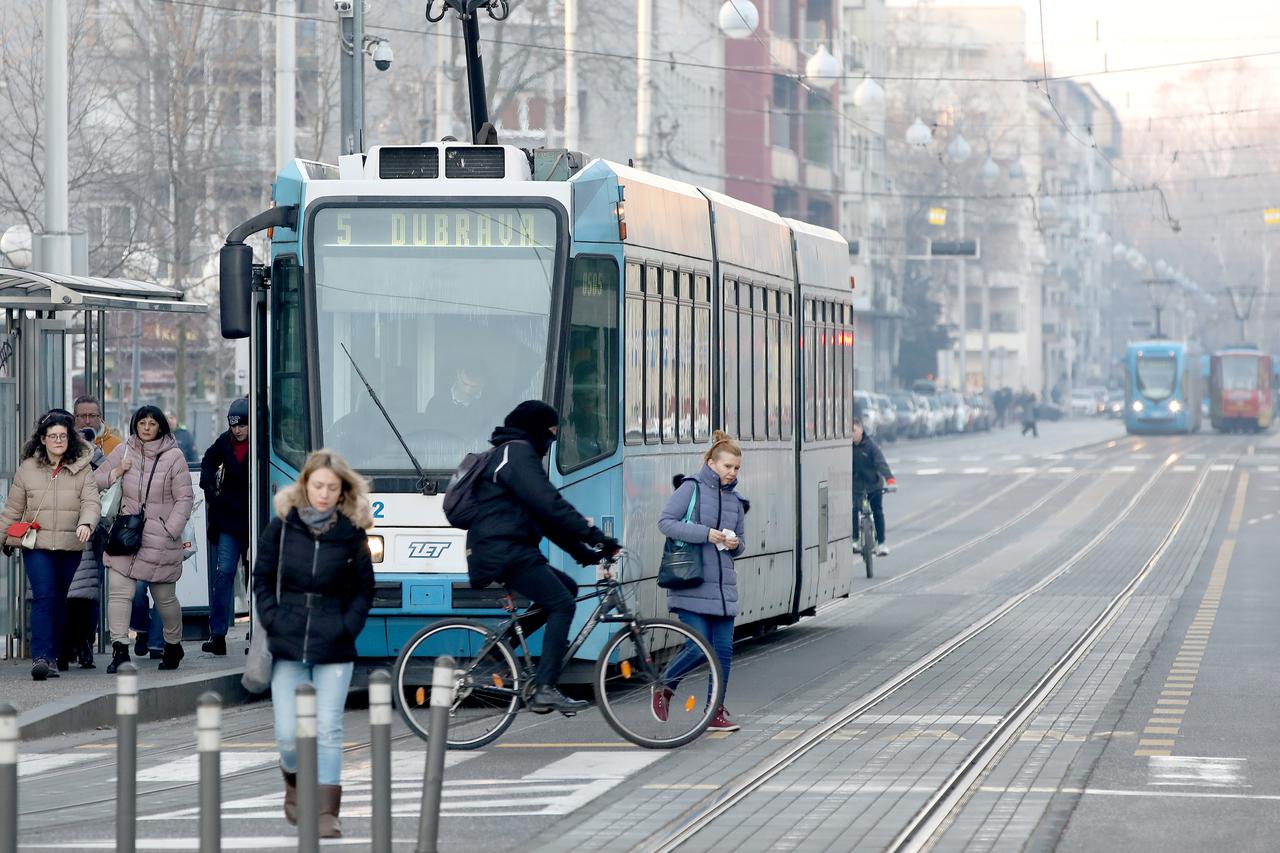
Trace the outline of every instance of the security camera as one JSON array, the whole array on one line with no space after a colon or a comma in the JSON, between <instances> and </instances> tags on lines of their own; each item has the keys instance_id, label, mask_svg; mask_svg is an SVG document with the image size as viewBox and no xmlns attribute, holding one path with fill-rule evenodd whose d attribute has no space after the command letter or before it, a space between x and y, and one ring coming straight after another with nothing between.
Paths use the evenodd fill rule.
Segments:
<instances>
[{"instance_id":1,"label":"security camera","mask_svg":"<svg viewBox=\"0 0 1280 853\"><path fill-rule=\"evenodd\" d=\"M353 0L335 0L334 5L335 11L344 16L352 14L353 10Z\"/></svg>"},{"instance_id":2,"label":"security camera","mask_svg":"<svg viewBox=\"0 0 1280 853\"><path fill-rule=\"evenodd\" d=\"M387 71L390 67L394 59L393 50L389 42L385 41L381 41L374 45L371 54L376 69L380 71Z\"/></svg>"}]
</instances>

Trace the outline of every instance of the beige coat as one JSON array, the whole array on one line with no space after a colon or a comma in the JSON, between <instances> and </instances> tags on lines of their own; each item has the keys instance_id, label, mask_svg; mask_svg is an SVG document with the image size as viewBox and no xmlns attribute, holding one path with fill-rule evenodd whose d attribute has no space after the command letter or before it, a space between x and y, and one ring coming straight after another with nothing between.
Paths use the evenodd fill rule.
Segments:
<instances>
[{"instance_id":1,"label":"beige coat","mask_svg":"<svg viewBox=\"0 0 1280 853\"><path fill-rule=\"evenodd\" d=\"M96 472L98 486L104 489L109 486L112 472L121 465L127 446L131 467L123 476L121 514L136 514L144 504L144 494L154 469L155 475L145 502L145 520L141 549L136 555L104 556L107 566L118 573L137 580L159 583L176 582L182 574L182 534L193 508L193 493L187 461L170 434L154 441L144 443L134 435L114 450Z\"/></svg>"},{"instance_id":2,"label":"beige coat","mask_svg":"<svg viewBox=\"0 0 1280 853\"><path fill-rule=\"evenodd\" d=\"M6 530L14 522L37 520L41 529L37 532L36 548L63 551L82 551L85 546L76 536L76 528L82 524L96 527L100 512L98 491L90 464L90 454L86 452L80 458L63 467L56 477L52 477L54 468L34 457L24 460L17 470L0 517L0 531ZM16 547L21 544L17 538L6 537L6 545Z\"/></svg>"}]
</instances>

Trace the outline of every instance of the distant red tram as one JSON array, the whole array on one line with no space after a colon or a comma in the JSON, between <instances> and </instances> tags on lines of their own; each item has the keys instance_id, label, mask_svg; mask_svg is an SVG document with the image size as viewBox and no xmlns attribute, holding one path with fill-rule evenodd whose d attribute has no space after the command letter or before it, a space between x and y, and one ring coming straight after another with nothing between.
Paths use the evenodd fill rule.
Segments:
<instances>
[{"instance_id":1,"label":"distant red tram","mask_svg":"<svg viewBox=\"0 0 1280 853\"><path fill-rule=\"evenodd\" d=\"M1211 356L1210 375L1210 416L1213 427L1220 431L1260 431L1269 428L1273 420L1275 388L1273 386L1274 374L1272 357L1254 348L1220 350Z\"/></svg>"}]
</instances>

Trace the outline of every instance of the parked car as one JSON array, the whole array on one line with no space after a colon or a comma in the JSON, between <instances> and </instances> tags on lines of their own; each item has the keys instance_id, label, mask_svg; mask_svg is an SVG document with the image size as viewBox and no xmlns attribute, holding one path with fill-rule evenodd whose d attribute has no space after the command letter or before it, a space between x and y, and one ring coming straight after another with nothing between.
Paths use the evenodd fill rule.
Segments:
<instances>
[{"instance_id":1,"label":"parked car","mask_svg":"<svg viewBox=\"0 0 1280 853\"><path fill-rule=\"evenodd\" d=\"M870 395L877 405L880 413L880 419L879 423L880 435L887 442L895 442L899 436L896 409L887 395L876 393Z\"/></svg>"},{"instance_id":2,"label":"parked car","mask_svg":"<svg viewBox=\"0 0 1280 853\"><path fill-rule=\"evenodd\" d=\"M946 427L947 415L944 407L937 395L920 395L920 399L926 407L928 414L928 429L927 436L938 436L946 433Z\"/></svg>"},{"instance_id":3,"label":"parked car","mask_svg":"<svg viewBox=\"0 0 1280 853\"><path fill-rule=\"evenodd\" d=\"M924 431L927 427L927 417L921 410L912 394L908 392L896 392L888 396L894 405L898 434L916 439L923 437Z\"/></svg>"},{"instance_id":4,"label":"parked car","mask_svg":"<svg viewBox=\"0 0 1280 853\"><path fill-rule=\"evenodd\" d=\"M953 392L946 392L941 395L947 415L946 432L964 432L968 426L968 419L967 406L959 393Z\"/></svg>"},{"instance_id":5,"label":"parked car","mask_svg":"<svg viewBox=\"0 0 1280 853\"><path fill-rule=\"evenodd\" d=\"M1042 402L1037 404L1035 408L1036 416L1038 420L1053 421L1059 421L1064 415L1064 410L1058 405L1051 402Z\"/></svg>"},{"instance_id":6,"label":"parked car","mask_svg":"<svg viewBox=\"0 0 1280 853\"><path fill-rule=\"evenodd\" d=\"M969 414L969 429L973 431L989 431L992 427L995 420L994 405L982 394L975 394L968 397L967 403Z\"/></svg>"},{"instance_id":7,"label":"parked car","mask_svg":"<svg viewBox=\"0 0 1280 853\"><path fill-rule=\"evenodd\" d=\"M1078 389L1071 392L1069 400L1069 411L1072 416L1091 416L1098 413L1098 401L1094 392L1087 389Z\"/></svg>"},{"instance_id":8,"label":"parked car","mask_svg":"<svg viewBox=\"0 0 1280 853\"><path fill-rule=\"evenodd\" d=\"M854 411L856 417L861 419L865 433L873 437L877 436L880 417L879 408L871 399L867 392L855 390Z\"/></svg>"}]
</instances>

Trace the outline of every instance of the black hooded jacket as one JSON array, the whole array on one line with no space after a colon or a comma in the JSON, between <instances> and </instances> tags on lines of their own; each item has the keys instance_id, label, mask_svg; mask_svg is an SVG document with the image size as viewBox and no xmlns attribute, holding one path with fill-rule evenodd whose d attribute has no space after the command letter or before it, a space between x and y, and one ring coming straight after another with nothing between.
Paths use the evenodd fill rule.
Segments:
<instances>
[{"instance_id":1,"label":"black hooded jacket","mask_svg":"<svg viewBox=\"0 0 1280 853\"><path fill-rule=\"evenodd\" d=\"M204 454L201 465L200 487L206 496L206 516L208 537L215 542L219 533L229 533L246 547L250 537L249 471L250 460L247 452L243 461L237 461L234 450L234 440L231 431L227 430L219 436ZM217 473L220 466L223 470L222 485L218 488Z\"/></svg>"},{"instance_id":2,"label":"black hooded jacket","mask_svg":"<svg viewBox=\"0 0 1280 853\"><path fill-rule=\"evenodd\" d=\"M553 487L541 463L551 443L518 428L503 426L494 430L490 442L496 448L475 486L475 498L478 514L467 535L467 555L471 584L478 588L498 581L509 572L545 561L538 547L545 536L576 559L590 559L589 544L599 544L604 537Z\"/></svg>"}]
</instances>

